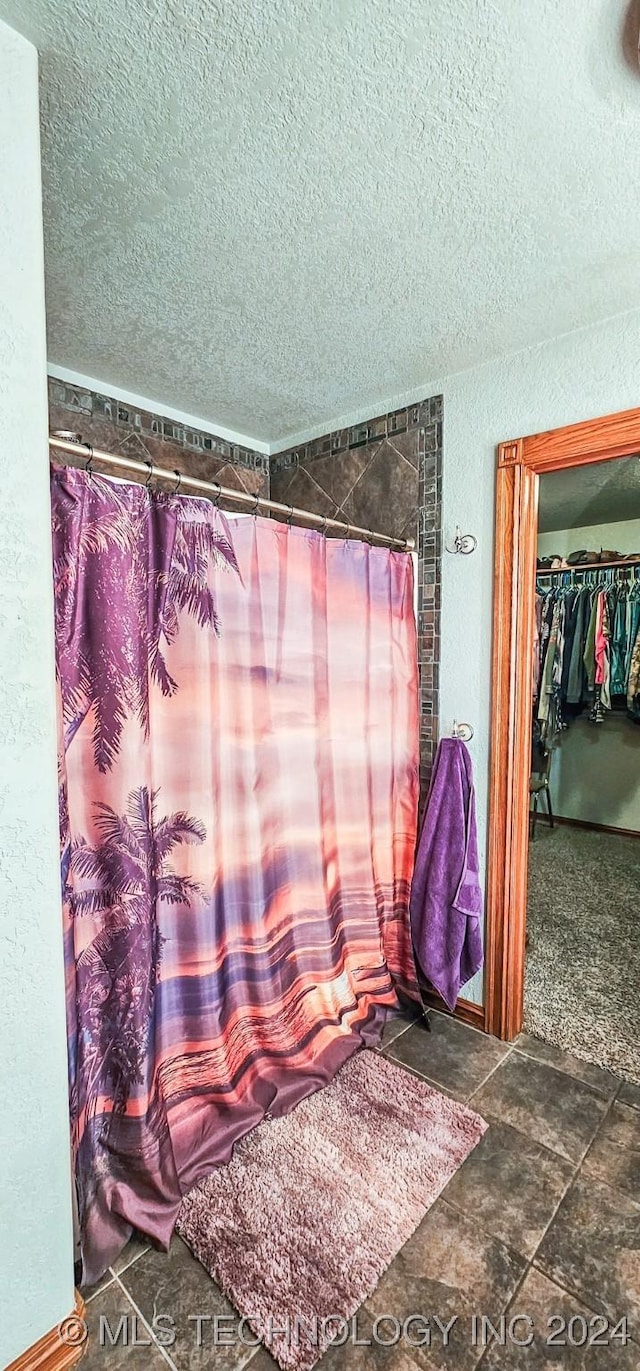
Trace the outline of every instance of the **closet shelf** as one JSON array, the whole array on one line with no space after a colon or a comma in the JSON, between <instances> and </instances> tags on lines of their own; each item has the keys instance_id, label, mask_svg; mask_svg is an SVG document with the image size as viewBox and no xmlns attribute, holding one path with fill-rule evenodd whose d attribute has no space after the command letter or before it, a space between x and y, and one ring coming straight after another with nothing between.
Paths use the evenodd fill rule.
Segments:
<instances>
[{"instance_id":1,"label":"closet shelf","mask_svg":"<svg viewBox=\"0 0 640 1371\"><path fill-rule=\"evenodd\" d=\"M599 571L609 569L628 569L640 566L640 558L625 559L605 562L583 563L575 565L569 565L565 563L552 569L536 569L536 579L544 578L566 573L572 573L592 571Z\"/></svg>"}]
</instances>

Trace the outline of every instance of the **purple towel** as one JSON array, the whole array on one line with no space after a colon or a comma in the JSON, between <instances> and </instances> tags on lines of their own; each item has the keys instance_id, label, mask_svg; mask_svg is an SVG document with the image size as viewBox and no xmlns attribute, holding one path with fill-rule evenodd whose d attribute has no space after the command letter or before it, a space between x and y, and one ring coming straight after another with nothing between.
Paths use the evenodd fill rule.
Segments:
<instances>
[{"instance_id":1,"label":"purple towel","mask_svg":"<svg viewBox=\"0 0 640 1371\"><path fill-rule=\"evenodd\" d=\"M450 1008L454 1009L459 990L481 967L483 960L481 924L483 901L479 878L475 803L471 758L462 740L447 738L439 744L418 846L410 900L411 926L416 957L425 976Z\"/></svg>"}]
</instances>

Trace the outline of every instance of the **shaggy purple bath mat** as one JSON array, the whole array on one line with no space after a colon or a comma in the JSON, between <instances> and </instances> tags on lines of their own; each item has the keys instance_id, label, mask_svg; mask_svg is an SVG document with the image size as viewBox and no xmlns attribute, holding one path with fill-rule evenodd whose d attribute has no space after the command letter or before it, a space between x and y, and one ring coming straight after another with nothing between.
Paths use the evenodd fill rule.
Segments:
<instances>
[{"instance_id":1,"label":"shaggy purple bath mat","mask_svg":"<svg viewBox=\"0 0 640 1371\"><path fill-rule=\"evenodd\" d=\"M384 1271L486 1130L486 1123L467 1107L448 1098L373 1051L363 1051L351 1058L328 1087L311 1095L284 1118L264 1122L237 1145L231 1161L193 1188L182 1202L177 1227L190 1249L286 1371L309 1371L337 1333L322 1320L351 1317L377 1285Z\"/></svg>"}]
</instances>

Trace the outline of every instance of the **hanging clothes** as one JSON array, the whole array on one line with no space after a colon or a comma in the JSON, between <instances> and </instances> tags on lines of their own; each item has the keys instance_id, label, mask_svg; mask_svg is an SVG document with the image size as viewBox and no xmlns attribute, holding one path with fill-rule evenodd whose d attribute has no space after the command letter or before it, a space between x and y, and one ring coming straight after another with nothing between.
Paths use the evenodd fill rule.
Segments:
<instances>
[{"instance_id":1,"label":"hanging clothes","mask_svg":"<svg viewBox=\"0 0 640 1371\"><path fill-rule=\"evenodd\" d=\"M583 697L585 686L585 672L583 656L584 646L584 638L590 610L590 592L586 587L578 590L576 600L575 623L566 681L565 698L568 704L580 706Z\"/></svg>"},{"instance_id":2,"label":"hanging clothes","mask_svg":"<svg viewBox=\"0 0 640 1371\"><path fill-rule=\"evenodd\" d=\"M542 576L538 579L535 610L536 630L534 637L534 720L536 737L548 748L557 745L561 734L576 716L586 709L590 723L603 725L612 709L626 709L631 720L640 721L640 679L636 678L637 655L633 653L640 633L640 582L621 568L616 579L610 572L555 573L549 585ZM589 576L588 583L576 586L572 580L577 573Z\"/></svg>"},{"instance_id":3,"label":"hanging clothes","mask_svg":"<svg viewBox=\"0 0 640 1371\"><path fill-rule=\"evenodd\" d=\"M631 655L626 698L627 710L631 718L636 722L640 722L640 626L637 631Z\"/></svg>"},{"instance_id":4,"label":"hanging clothes","mask_svg":"<svg viewBox=\"0 0 640 1371\"><path fill-rule=\"evenodd\" d=\"M588 692L593 693L596 682L596 648L598 613L598 593L591 595L589 617L584 647L583 659L586 673L587 686Z\"/></svg>"},{"instance_id":5,"label":"hanging clothes","mask_svg":"<svg viewBox=\"0 0 640 1371\"><path fill-rule=\"evenodd\" d=\"M207 501L157 492L68 468L52 473L56 640L61 732L59 788L71 1119L85 1283L98 1279L137 1227L166 1248L184 1192L230 1156L235 1142L269 1114L279 1116L326 1083L358 1047L378 1045L387 1011L398 1004L398 991L420 1004L408 910L416 837L418 786L418 696L411 556L260 518L224 516Z\"/></svg>"},{"instance_id":6,"label":"hanging clothes","mask_svg":"<svg viewBox=\"0 0 640 1371\"><path fill-rule=\"evenodd\" d=\"M613 626L611 650L611 678L610 687L612 696L626 694L626 682L625 667L627 655L627 607L628 603L621 594L616 594L613 612Z\"/></svg>"}]
</instances>

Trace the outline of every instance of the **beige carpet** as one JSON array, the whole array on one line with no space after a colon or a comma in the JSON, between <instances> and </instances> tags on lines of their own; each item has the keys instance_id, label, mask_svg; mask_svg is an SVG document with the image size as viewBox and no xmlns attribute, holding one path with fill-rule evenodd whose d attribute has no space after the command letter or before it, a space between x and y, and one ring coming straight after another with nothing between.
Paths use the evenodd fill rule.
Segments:
<instances>
[{"instance_id":1,"label":"beige carpet","mask_svg":"<svg viewBox=\"0 0 640 1371\"><path fill-rule=\"evenodd\" d=\"M524 1026L527 1031L580 1058L607 1069L640 1085L639 1009L640 993L640 839L559 825L552 830L540 821L529 849L528 944L525 975Z\"/></svg>"},{"instance_id":2,"label":"beige carpet","mask_svg":"<svg viewBox=\"0 0 640 1371\"><path fill-rule=\"evenodd\" d=\"M177 1229L193 1252L286 1371L307 1371L357 1310L486 1129L484 1121L467 1107L446 1097L375 1052L364 1051L351 1058L328 1087L304 1100L288 1117L264 1122L237 1145L232 1161L196 1186L182 1202Z\"/></svg>"}]
</instances>

